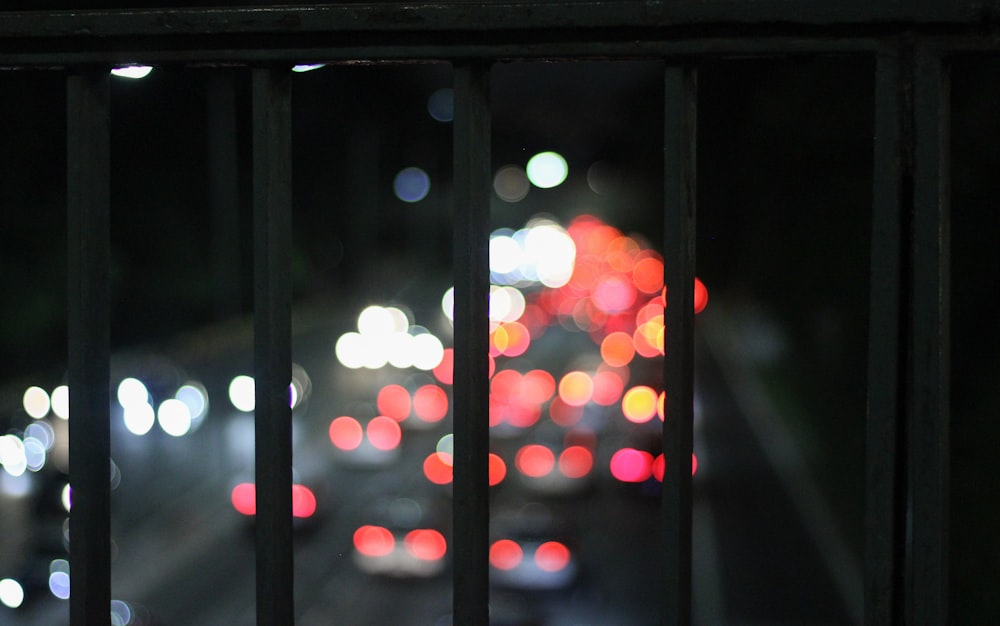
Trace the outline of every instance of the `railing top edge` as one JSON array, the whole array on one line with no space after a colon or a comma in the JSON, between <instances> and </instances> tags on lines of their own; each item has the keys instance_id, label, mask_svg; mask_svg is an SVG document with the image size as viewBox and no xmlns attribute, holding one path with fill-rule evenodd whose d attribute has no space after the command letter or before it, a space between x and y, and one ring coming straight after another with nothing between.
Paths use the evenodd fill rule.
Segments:
<instances>
[{"instance_id":1,"label":"railing top edge","mask_svg":"<svg viewBox=\"0 0 1000 626\"><path fill-rule=\"evenodd\" d=\"M342 4L307 6L242 6L222 8L131 9L68 11L0 11L0 39L65 37L96 38L104 37L306 33L413 33L447 31L468 31L484 33L528 30L559 31L582 29L653 29L687 27L720 28L753 25L839 26L865 24L911 24L917 26L956 26L977 27L1000 24L1000 2L996 0L961 0L918 2L854 0L831 2L819 0L727 0L677 1L642 0L522 1L477 3L454 0L434 2Z\"/></svg>"}]
</instances>

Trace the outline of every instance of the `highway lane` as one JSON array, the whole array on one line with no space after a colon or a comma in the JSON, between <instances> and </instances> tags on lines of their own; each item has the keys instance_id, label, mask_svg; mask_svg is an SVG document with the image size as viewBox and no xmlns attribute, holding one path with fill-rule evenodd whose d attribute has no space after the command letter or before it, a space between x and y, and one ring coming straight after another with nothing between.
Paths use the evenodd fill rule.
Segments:
<instances>
[{"instance_id":1,"label":"highway lane","mask_svg":"<svg viewBox=\"0 0 1000 626\"><path fill-rule=\"evenodd\" d=\"M118 553L113 566L113 597L125 600L156 624L253 624L254 581L252 525L229 505L229 490L252 470L252 422L229 405L223 392L230 376L247 371L245 354L183 366L210 390L212 411L198 431L179 439L155 432L143 439L116 430L114 453L123 478L114 496L113 534ZM748 424L745 409L734 395L712 353L699 352L697 431L700 469L695 479L695 615L701 624L761 622L807 624L852 623L852 611L837 594L835 581L776 469ZM426 430L407 432L398 461L384 468L351 467L338 463L325 432L330 419L343 411L373 408L374 391L385 382L406 380L406 373L345 370L334 363L330 352L338 331L328 327L305 333L296 340L295 358L312 376L314 390L306 409L296 413L296 466L317 488L321 506L314 524L296 535L296 600L300 624L447 624L450 607L450 570L428 580L397 579L360 572L350 556L353 529L370 521L372 500L391 495L433 501L448 509L447 488L430 484L419 471L422 460L448 427L447 421ZM592 487L580 493L544 499L552 511L571 522L582 565L580 581L569 590L548 594L497 591L494 596L496 623L647 625L658 621L658 501L654 485L625 485L610 478L605 467L613 441L622 436L625 424L617 424L600 441L598 471ZM28 605L14 625L59 623L66 602L50 599ZM492 492L497 510L538 498L513 479Z\"/></svg>"}]
</instances>

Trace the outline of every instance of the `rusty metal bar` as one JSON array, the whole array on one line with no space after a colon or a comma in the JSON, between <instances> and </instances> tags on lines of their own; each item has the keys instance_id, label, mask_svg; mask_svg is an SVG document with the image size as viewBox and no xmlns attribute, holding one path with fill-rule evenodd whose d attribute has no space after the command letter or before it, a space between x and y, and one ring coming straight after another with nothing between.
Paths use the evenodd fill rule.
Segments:
<instances>
[{"instance_id":1,"label":"rusty metal bar","mask_svg":"<svg viewBox=\"0 0 1000 626\"><path fill-rule=\"evenodd\" d=\"M693 428L694 342L695 215L697 76L694 68L683 66L668 66L665 71L664 161L664 257L667 304L665 311L665 350L664 387L666 394L663 446L666 463L663 486L663 536L665 552L663 556L663 624L678 625L691 624L692 495L691 490Z\"/></svg>"},{"instance_id":2,"label":"rusty metal bar","mask_svg":"<svg viewBox=\"0 0 1000 626\"><path fill-rule=\"evenodd\" d=\"M490 71L488 63L461 63L454 68L454 229L454 425L453 541L454 573L453 623L473 626L489 624L488 553L489 506L488 493L489 412L488 389L489 202L491 195L490 148Z\"/></svg>"},{"instance_id":3,"label":"rusty metal bar","mask_svg":"<svg viewBox=\"0 0 1000 626\"><path fill-rule=\"evenodd\" d=\"M876 60L873 196L870 272L868 406L866 433L866 500L865 595L866 625L902 624L901 593L905 538L905 444L899 440L906 433L900 387L905 365L902 336L906 327L901 308L906 293L902 281L904 215L903 204L910 195L904 188L904 175L910 161L904 154L904 131L908 84L913 74L901 68L900 49L894 46L881 51Z\"/></svg>"},{"instance_id":4,"label":"rusty metal bar","mask_svg":"<svg viewBox=\"0 0 1000 626\"><path fill-rule=\"evenodd\" d=\"M110 342L109 317L110 199L109 72L107 68L85 68L70 74L67 79L68 310L70 414L70 476L73 504L70 516L70 624L77 626L108 623L110 607Z\"/></svg>"},{"instance_id":5,"label":"rusty metal bar","mask_svg":"<svg viewBox=\"0 0 1000 626\"><path fill-rule=\"evenodd\" d=\"M262 626L278 626L294 623L293 598L291 410L289 400L291 375L291 74L287 69L256 68L252 70L254 239L254 339L256 408L255 412L256 546L257 623Z\"/></svg>"},{"instance_id":6,"label":"rusty metal bar","mask_svg":"<svg viewBox=\"0 0 1000 626\"><path fill-rule=\"evenodd\" d=\"M950 369L949 364L949 257L950 235L949 212L949 84L947 68L939 55L919 46L916 50L913 89L914 124L913 181L912 274L910 278L912 327L911 337L912 366L909 467L911 543L906 623L918 625L948 624L948 521Z\"/></svg>"}]
</instances>

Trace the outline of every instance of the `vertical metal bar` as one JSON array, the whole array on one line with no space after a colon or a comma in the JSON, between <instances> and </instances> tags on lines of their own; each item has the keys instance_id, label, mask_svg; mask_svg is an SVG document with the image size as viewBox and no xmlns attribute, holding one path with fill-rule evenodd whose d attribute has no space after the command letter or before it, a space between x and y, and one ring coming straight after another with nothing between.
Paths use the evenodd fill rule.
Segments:
<instances>
[{"instance_id":1,"label":"vertical metal bar","mask_svg":"<svg viewBox=\"0 0 1000 626\"><path fill-rule=\"evenodd\" d=\"M665 71L664 153L665 204L664 231L665 284L667 290L664 384L667 399L663 433L663 446L666 463L663 490L664 571L663 582L663 623L673 625L691 624L691 542L692 498L691 490L693 419L694 349L693 334L694 321L696 142L697 83L695 70L689 67L668 66Z\"/></svg>"},{"instance_id":2,"label":"vertical metal bar","mask_svg":"<svg viewBox=\"0 0 1000 626\"><path fill-rule=\"evenodd\" d=\"M240 314L242 307L240 265L239 192L238 160L237 155L236 99L234 75L230 70L214 70L208 75L206 85L207 148L210 210L212 218L211 242L214 309L217 319L224 319Z\"/></svg>"},{"instance_id":3,"label":"vertical metal bar","mask_svg":"<svg viewBox=\"0 0 1000 626\"><path fill-rule=\"evenodd\" d=\"M865 591L866 625L902 624L901 591L904 551L900 550L905 534L905 446L898 441L904 432L900 382L905 360L902 352L901 303L906 292L902 280L903 203L910 195L904 188L904 165L910 161L904 153L903 133L910 72L902 72L899 48L879 50L876 63L875 98L875 123L870 287L868 401L868 416L866 428L866 502Z\"/></svg>"},{"instance_id":4,"label":"vertical metal bar","mask_svg":"<svg viewBox=\"0 0 1000 626\"><path fill-rule=\"evenodd\" d=\"M949 80L942 58L919 46L915 54L914 95L914 128L915 134L913 192L913 274L911 278L912 304L912 371L909 474L911 492L910 597L907 603L907 623L920 625L948 623L948 563L949 398L949 154Z\"/></svg>"},{"instance_id":5,"label":"vertical metal bar","mask_svg":"<svg viewBox=\"0 0 1000 626\"><path fill-rule=\"evenodd\" d=\"M109 71L105 68L94 68L69 75L67 81L68 307L70 415L70 476L73 492L73 505L70 517L70 559L71 571L70 622L76 626L108 623L110 607L110 409L109 274L110 252Z\"/></svg>"},{"instance_id":6,"label":"vertical metal bar","mask_svg":"<svg viewBox=\"0 0 1000 626\"><path fill-rule=\"evenodd\" d=\"M252 72L254 235L254 278L255 302L254 341L256 397L255 426L255 472L257 507L256 524L257 624L279 626L293 623L293 571L291 494L292 476L291 419L289 388L291 377L291 81L289 71L256 67Z\"/></svg>"},{"instance_id":7,"label":"vertical metal bar","mask_svg":"<svg viewBox=\"0 0 1000 626\"><path fill-rule=\"evenodd\" d=\"M489 64L471 61L454 68L455 113L454 118L454 257L455 301L454 428L453 539L454 573L453 623L467 625L489 624L488 554L489 503L488 498L488 385L489 203L491 190L490 155Z\"/></svg>"}]
</instances>

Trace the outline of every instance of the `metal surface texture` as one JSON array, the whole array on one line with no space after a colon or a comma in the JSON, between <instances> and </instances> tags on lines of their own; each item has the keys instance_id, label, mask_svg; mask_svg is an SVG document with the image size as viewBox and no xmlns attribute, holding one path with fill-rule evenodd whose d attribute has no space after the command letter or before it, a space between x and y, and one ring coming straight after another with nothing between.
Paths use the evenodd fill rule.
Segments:
<instances>
[{"instance_id":1,"label":"metal surface texture","mask_svg":"<svg viewBox=\"0 0 1000 626\"><path fill-rule=\"evenodd\" d=\"M70 412L73 417L70 433L70 476L73 487L73 503L70 528L70 563L73 574L71 580L70 612L72 624L86 625L107 623L110 603L110 489L109 478L110 450L110 344L109 311L110 225L110 143L109 120L110 93L108 73L98 68L84 68L68 76L67 82L68 310Z\"/></svg>"},{"instance_id":2,"label":"metal surface texture","mask_svg":"<svg viewBox=\"0 0 1000 626\"><path fill-rule=\"evenodd\" d=\"M254 246L254 360L256 404L255 417L255 449L257 577L257 623L261 625L293 624L292 477L292 441L289 387L291 380L291 81L289 72L258 67L252 74L253 132Z\"/></svg>"},{"instance_id":3,"label":"metal surface texture","mask_svg":"<svg viewBox=\"0 0 1000 626\"><path fill-rule=\"evenodd\" d=\"M905 534L905 465L900 454L906 447L899 439L906 431L904 406L900 400L901 382L905 377L905 322L901 307L906 294L900 281L903 274L904 204L910 197L905 180L912 180L911 159L903 157L904 146L913 144L903 139L913 125L904 123L904 112L909 108L906 85L913 75L902 66L908 62L898 45L883 49L877 59L875 93L875 123L869 335L868 413L866 431L866 495L865 600L867 625L900 623L902 596L900 592L905 556L898 547Z\"/></svg>"},{"instance_id":4,"label":"metal surface texture","mask_svg":"<svg viewBox=\"0 0 1000 626\"><path fill-rule=\"evenodd\" d=\"M453 198L455 307L454 320L455 339L454 386L454 497L453 501L454 597L453 621L458 624L488 624L489 573L488 552L489 503L488 492L489 415L488 362L485 356L489 351L488 303L489 289L489 214L491 187L490 152L489 63L458 64L455 68L454 165L454 194Z\"/></svg>"},{"instance_id":5,"label":"metal surface texture","mask_svg":"<svg viewBox=\"0 0 1000 626\"><path fill-rule=\"evenodd\" d=\"M937 53L918 46L915 52L913 83L913 115L914 123L913 178L912 273L910 277L912 330L911 411L908 429L911 539L908 547L910 559L906 624L940 624L948 622L948 503L950 454L949 279L950 234L949 187L949 82L947 65Z\"/></svg>"},{"instance_id":6,"label":"metal surface texture","mask_svg":"<svg viewBox=\"0 0 1000 626\"><path fill-rule=\"evenodd\" d=\"M692 444L693 440L694 366L694 317L696 146L697 74L692 67L668 66L665 71L664 147L664 255L666 299L665 328L664 387L666 395L663 441L665 463L663 505L663 534L665 548L663 556L663 619L665 624L689 624L691 619Z\"/></svg>"},{"instance_id":7,"label":"metal surface texture","mask_svg":"<svg viewBox=\"0 0 1000 626\"><path fill-rule=\"evenodd\" d=\"M1000 13L995 0L916 2L823 2L786 0L756 2L724 1L710 2L487 2L361 3L306 6L250 6L222 8L146 9L0 13L0 65L56 67L83 62L129 63L240 63L297 58L329 61L475 58L646 56L673 54L758 53L772 40L782 39L781 50L834 50L854 45L851 40L917 31L928 34L988 37Z\"/></svg>"}]
</instances>

